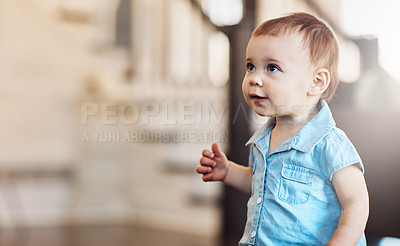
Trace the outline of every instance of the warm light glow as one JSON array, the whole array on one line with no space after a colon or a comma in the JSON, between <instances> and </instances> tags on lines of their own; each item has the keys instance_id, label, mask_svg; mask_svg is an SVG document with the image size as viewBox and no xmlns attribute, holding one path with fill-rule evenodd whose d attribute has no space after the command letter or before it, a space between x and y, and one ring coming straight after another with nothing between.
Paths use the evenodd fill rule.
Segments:
<instances>
[{"instance_id":1,"label":"warm light glow","mask_svg":"<svg viewBox=\"0 0 400 246\"><path fill-rule=\"evenodd\" d=\"M243 7L242 0L202 0L202 8L204 12L208 15L210 19L215 25L220 26L228 26L238 24L241 20L243 16Z\"/></svg>"},{"instance_id":2,"label":"warm light glow","mask_svg":"<svg viewBox=\"0 0 400 246\"><path fill-rule=\"evenodd\" d=\"M400 17L399 13L400 7L400 1L394 0L382 0L378 1L374 0L343 0L342 5L343 14L342 22L344 29L348 34L356 36L363 35L373 35L378 38L379 48L379 61L383 68L396 80L400 81L400 67L398 61L398 57L400 53L400 33L396 30L400 25Z\"/></svg>"},{"instance_id":3,"label":"warm light glow","mask_svg":"<svg viewBox=\"0 0 400 246\"><path fill-rule=\"evenodd\" d=\"M346 41L342 41L340 42L339 57L339 77L340 81L347 83L353 83L357 81L359 79L360 75L360 54L357 45L351 42Z\"/></svg>"},{"instance_id":4,"label":"warm light glow","mask_svg":"<svg viewBox=\"0 0 400 246\"><path fill-rule=\"evenodd\" d=\"M208 64L209 77L213 85L220 86L226 84L229 78L229 41L226 35L220 32L217 32L209 37L208 55L209 59Z\"/></svg>"}]
</instances>

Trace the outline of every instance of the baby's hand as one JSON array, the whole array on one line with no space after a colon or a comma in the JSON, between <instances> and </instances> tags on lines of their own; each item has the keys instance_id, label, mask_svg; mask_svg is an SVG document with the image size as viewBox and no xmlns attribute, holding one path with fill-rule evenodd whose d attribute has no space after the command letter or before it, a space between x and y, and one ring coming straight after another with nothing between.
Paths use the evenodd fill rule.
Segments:
<instances>
[{"instance_id":1,"label":"baby's hand","mask_svg":"<svg viewBox=\"0 0 400 246\"><path fill-rule=\"evenodd\" d=\"M225 154L221 151L216 143L212 143L212 152L206 149L202 151L202 156L200 160L200 165L196 169L197 173L202 174L203 181L223 181L227 175L228 171L228 160Z\"/></svg>"}]
</instances>

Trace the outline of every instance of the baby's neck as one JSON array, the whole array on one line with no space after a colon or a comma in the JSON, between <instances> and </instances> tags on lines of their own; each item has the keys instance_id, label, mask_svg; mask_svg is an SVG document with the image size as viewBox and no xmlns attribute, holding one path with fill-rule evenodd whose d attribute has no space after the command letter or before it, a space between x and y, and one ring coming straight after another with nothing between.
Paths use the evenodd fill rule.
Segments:
<instances>
[{"instance_id":1,"label":"baby's neck","mask_svg":"<svg viewBox=\"0 0 400 246\"><path fill-rule=\"evenodd\" d=\"M276 119L276 124L274 128L275 129L283 130L288 131L294 131L299 130L313 118L318 112L316 109L315 111L309 112L305 114L301 115L289 116L277 116Z\"/></svg>"},{"instance_id":2,"label":"baby's neck","mask_svg":"<svg viewBox=\"0 0 400 246\"><path fill-rule=\"evenodd\" d=\"M297 135L301 128L305 125L317 114L319 110L316 103L315 106L312 107L303 114L296 115L292 116L276 116L276 123L271 133L269 153L273 152L276 148L289 139Z\"/></svg>"}]
</instances>

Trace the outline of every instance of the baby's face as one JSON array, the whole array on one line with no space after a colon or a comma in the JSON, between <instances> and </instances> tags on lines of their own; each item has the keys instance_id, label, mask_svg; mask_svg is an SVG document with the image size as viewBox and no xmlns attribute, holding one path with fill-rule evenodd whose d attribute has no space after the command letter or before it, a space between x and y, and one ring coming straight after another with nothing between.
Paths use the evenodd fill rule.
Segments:
<instances>
[{"instance_id":1,"label":"baby's face","mask_svg":"<svg viewBox=\"0 0 400 246\"><path fill-rule=\"evenodd\" d=\"M264 116L295 116L304 113L307 109L307 97L309 89L313 80L315 68L311 64L308 49L303 48L303 42L301 36L293 34L284 34L276 37L264 36L254 37L249 41L246 54L246 65L247 71L243 81L242 88L245 99L249 106L253 108L257 114Z\"/></svg>"}]
</instances>

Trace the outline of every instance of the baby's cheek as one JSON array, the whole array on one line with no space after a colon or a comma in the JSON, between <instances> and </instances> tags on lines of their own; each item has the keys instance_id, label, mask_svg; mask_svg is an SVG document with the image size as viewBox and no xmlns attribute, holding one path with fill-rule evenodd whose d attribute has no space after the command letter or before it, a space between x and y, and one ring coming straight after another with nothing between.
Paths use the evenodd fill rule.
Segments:
<instances>
[{"instance_id":1,"label":"baby's cheek","mask_svg":"<svg viewBox=\"0 0 400 246\"><path fill-rule=\"evenodd\" d=\"M246 94L249 94L247 93L247 89L244 81L242 84L242 92L245 98L246 98Z\"/></svg>"}]
</instances>

